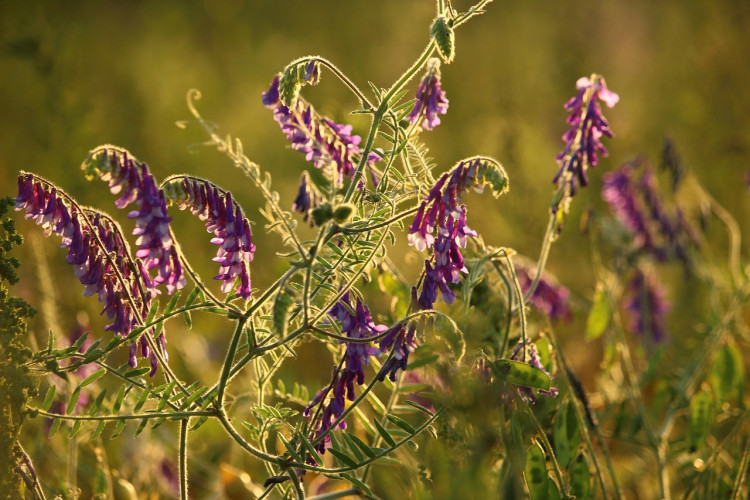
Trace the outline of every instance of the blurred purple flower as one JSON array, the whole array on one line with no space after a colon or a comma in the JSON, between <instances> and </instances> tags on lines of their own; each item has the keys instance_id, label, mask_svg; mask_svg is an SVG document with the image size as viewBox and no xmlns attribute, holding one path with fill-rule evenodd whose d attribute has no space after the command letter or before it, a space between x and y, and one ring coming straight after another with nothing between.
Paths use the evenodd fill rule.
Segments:
<instances>
[{"instance_id":1,"label":"blurred purple flower","mask_svg":"<svg viewBox=\"0 0 750 500\"><path fill-rule=\"evenodd\" d=\"M110 219L100 213L88 209L83 214L75 205L69 208L56 188L31 174L21 174L18 179L18 195L15 200L15 210L25 210L25 218L34 220L43 227L46 235L54 233L62 237L61 247L68 249L66 261L74 267L74 273L84 287L83 296L95 295L104 306L102 312L113 322L104 329L122 337L128 336L137 326L137 315L146 316L153 296L145 289L143 276L148 276L140 261L136 261L140 272L135 271L136 265L131 258L129 250L117 225ZM156 355L145 350L142 355L151 359L152 377L155 372ZM140 337L140 343L146 344L145 334L155 335L153 329ZM166 358L165 340L161 331L159 337ZM136 366L135 356L131 355L130 364ZM133 310L134 304L138 311Z\"/></svg>"},{"instance_id":2,"label":"blurred purple flower","mask_svg":"<svg viewBox=\"0 0 750 500\"><path fill-rule=\"evenodd\" d=\"M149 286L154 287L163 284L169 295L185 286L186 282L169 230L170 217L168 216L164 191L158 187L146 164L140 163L130 156L128 152L114 147L105 147L93 151L83 166L89 177L97 176L107 183L112 194L123 193L115 202L116 207L121 209L134 202L137 209L130 212L127 217L134 219L136 227L133 233L137 238L138 251L135 256L142 261L147 271L158 268L158 274L153 280L149 280Z\"/></svg>"},{"instance_id":3,"label":"blurred purple flower","mask_svg":"<svg viewBox=\"0 0 750 500\"><path fill-rule=\"evenodd\" d=\"M588 168L598 165L598 153L607 157L607 151L601 141L601 136L613 137L607 121L603 115L598 100L602 101L611 109L619 100L619 95L607 89L604 78L595 74L590 79L585 77L578 79L576 86L579 92L565 104L565 109L570 112L567 122L571 127L562 137L566 145L556 158L560 168L552 181L564 191L563 197L554 203L552 209L553 213L568 204L571 197L577 193L577 184L585 187L588 183Z\"/></svg>"},{"instance_id":4,"label":"blurred purple flower","mask_svg":"<svg viewBox=\"0 0 750 500\"><path fill-rule=\"evenodd\" d=\"M544 272L529 300L530 304L535 308L548 316L552 321L565 320L570 320L572 317L568 302L569 298L569 290L565 287L559 284L547 273ZM515 258L514 265L520 286L524 294L527 292L533 281L536 271L531 266Z\"/></svg>"},{"instance_id":5,"label":"blurred purple flower","mask_svg":"<svg viewBox=\"0 0 750 500\"><path fill-rule=\"evenodd\" d=\"M208 181L185 176L181 176L171 179L166 188L170 199L174 200L181 211L190 208L192 214L205 221L207 231L215 235L210 242L220 246L213 261L220 263L220 272L214 279L223 281L221 289L224 293L230 292L239 277L240 283L235 296L246 299L250 297L252 291L249 265L253 260L256 247L253 243L249 222L229 191L224 191Z\"/></svg>"},{"instance_id":6,"label":"blurred purple flower","mask_svg":"<svg viewBox=\"0 0 750 500\"><path fill-rule=\"evenodd\" d=\"M633 237L633 246L636 251L645 252L661 262L674 255L688 265L688 249L701 243L695 231L685 218L683 213L678 206L672 214L665 209L662 199L658 192L652 169L648 165L644 166L639 177L637 169L641 164L636 161L624 165L612 172L606 173L602 179L602 197L609 205L616 218L620 220Z\"/></svg>"},{"instance_id":7,"label":"blurred purple flower","mask_svg":"<svg viewBox=\"0 0 750 500\"><path fill-rule=\"evenodd\" d=\"M627 291L623 298L623 304L629 315L628 330L633 333L649 339L655 343L664 342L667 338L665 322L670 306L665 297L666 293L664 287L660 285L655 274L646 272L637 266L626 286Z\"/></svg>"},{"instance_id":8,"label":"blurred purple flower","mask_svg":"<svg viewBox=\"0 0 750 500\"><path fill-rule=\"evenodd\" d=\"M268 91L262 93L262 101L265 107L273 110L274 117L294 149L305 154L307 160L312 162L316 168L321 169L327 177L342 185L345 178L351 178L355 172L362 153L359 147L362 137L352 134L352 126L339 124L325 117L318 115L310 104L299 97L291 108L283 105L279 99L279 77L276 75ZM369 154L367 160L370 164L381 159L378 155Z\"/></svg>"},{"instance_id":9,"label":"blurred purple flower","mask_svg":"<svg viewBox=\"0 0 750 500\"><path fill-rule=\"evenodd\" d=\"M432 58L427 64L427 72L419 85L416 96L417 100L408 118L411 123L415 123L422 119L422 127L427 130L431 130L441 123L440 118L436 115L441 114L446 115L449 103L444 92L441 88L440 79L440 60L436 58Z\"/></svg>"}]
</instances>

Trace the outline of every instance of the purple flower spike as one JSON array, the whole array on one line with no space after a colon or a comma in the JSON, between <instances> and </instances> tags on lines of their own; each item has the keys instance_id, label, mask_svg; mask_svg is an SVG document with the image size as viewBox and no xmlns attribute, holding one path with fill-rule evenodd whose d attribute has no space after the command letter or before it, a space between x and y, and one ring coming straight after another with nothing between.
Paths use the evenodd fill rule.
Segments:
<instances>
[{"instance_id":1,"label":"purple flower spike","mask_svg":"<svg viewBox=\"0 0 750 500\"><path fill-rule=\"evenodd\" d=\"M434 248L434 262L426 261L425 279L419 300L420 306L424 309L431 309L440 291L445 302L451 304L455 298L455 293L449 288L449 284L459 283L461 274L468 272L459 248L466 248L468 237L474 237L478 234L466 225L466 206L460 204L464 192L470 187L481 190L485 182L491 182L494 190L504 190L508 187L500 181L499 169L489 169L490 163L482 158L474 158L459 163L453 170L442 175L419 206L413 222L409 229L408 242L419 250Z\"/></svg>"},{"instance_id":2,"label":"purple flower spike","mask_svg":"<svg viewBox=\"0 0 750 500\"><path fill-rule=\"evenodd\" d=\"M606 173L602 179L602 197L608 204L615 217L620 221L632 236L632 246L635 251L648 254L660 262L672 257L678 258L689 268L689 248L700 245L699 238L679 207L672 210L666 209L658 191L652 169L646 164L638 174L639 161L624 164L615 171Z\"/></svg>"},{"instance_id":3,"label":"purple flower spike","mask_svg":"<svg viewBox=\"0 0 750 500\"><path fill-rule=\"evenodd\" d=\"M189 207L192 213L205 221L207 231L213 233L212 243L220 246L213 261L220 263L220 272L214 279L223 281L221 289L225 293L231 292L239 277L240 283L235 296L246 299L250 297L252 291L249 266L253 259L256 248L252 241L250 225L239 205L234 201L230 192L222 190L208 181L187 177L178 177L170 181L166 188L169 197L177 203L179 209L183 210Z\"/></svg>"},{"instance_id":4,"label":"purple flower spike","mask_svg":"<svg viewBox=\"0 0 750 500\"><path fill-rule=\"evenodd\" d=\"M137 237L136 243L139 247L135 257L142 260L147 272L158 268L158 275L152 280L148 280L149 287L164 284L169 295L185 286L186 282L181 266L177 261L173 242L169 230L169 223L172 218L168 216L164 192L157 185L146 164L137 162L127 151L113 147L105 147L93 151L82 167L89 178L99 177L108 184L112 194L123 193L114 203L119 208L124 208L132 203L136 203L136 209L127 214L129 218L135 219L135 229L132 234Z\"/></svg>"},{"instance_id":5,"label":"purple flower spike","mask_svg":"<svg viewBox=\"0 0 750 500\"><path fill-rule=\"evenodd\" d=\"M351 401L355 399L354 383L361 386L364 382L364 367L370 365L370 356L379 354L380 350L365 343L343 342L346 346L346 361L343 367L335 375L331 386L325 388L317 394L303 412L304 416L310 416L312 408L322 404L322 415L319 422L315 424L316 431L311 439L318 438L324 434L331 426L333 419L338 418L343 412L345 408L345 397ZM352 339L364 339L377 336L388 329L383 325L375 325L371 317L369 309L358 297L353 307L350 302L348 292L341 299L329 312L332 317L340 322L342 332ZM324 453L326 443L331 440L327 436L315 447L320 453ZM333 396L326 405L325 400L329 390ZM345 428L343 420L338 427Z\"/></svg>"},{"instance_id":6,"label":"purple flower spike","mask_svg":"<svg viewBox=\"0 0 750 500\"><path fill-rule=\"evenodd\" d=\"M143 277L148 276L141 262L137 262L141 272L134 272L135 266L121 232L114 222L100 213L88 210L83 213L74 206L69 207L65 200L70 200L48 183L36 178L31 174L19 175L19 193L15 201L15 210L25 210L27 219L32 219L44 228L46 235L54 233L62 237L61 248L67 248L66 261L74 267L74 274L84 287L83 296L96 296L103 305L102 313L112 321L105 329L123 337L128 336L136 327L139 313L143 318L148 312L152 296L147 289L142 291L142 285L147 284ZM130 364L135 367L138 338L131 346ZM155 335L152 329L140 337L141 344L146 345L145 335ZM161 348L166 357L165 343ZM142 357L150 356L147 351Z\"/></svg>"},{"instance_id":7,"label":"purple flower spike","mask_svg":"<svg viewBox=\"0 0 750 500\"><path fill-rule=\"evenodd\" d=\"M576 86L579 92L565 104L565 109L570 112L567 122L571 127L563 136L563 141L567 144L557 157L559 169L552 182L564 189L563 200L552 207L553 211L557 210L561 204L568 203L571 197L576 194L578 185L585 187L588 183L588 168L598 165L598 155L607 156L607 151L601 141L601 136L613 137L607 121L603 115L598 100L602 101L611 109L619 100L619 95L607 89L604 78L598 75L592 75L591 79L583 77L578 80Z\"/></svg>"},{"instance_id":8,"label":"purple flower spike","mask_svg":"<svg viewBox=\"0 0 750 500\"><path fill-rule=\"evenodd\" d=\"M323 170L324 174L339 184L343 183L344 179L352 177L361 158L362 151L359 146L362 137L352 134L352 126L339 124L316 113L311 105L299 96L291 108L284 105L279 99L279 78L277 74L268 90L262 94L262 101L265 107L273 110L275 119L290 142L292 149L304 153L307 160L312 162L316 168ZM370 164L379 160L380 156L370 154L367 159ZM310 78L315 78L315 69L311 64L306 71L311 71Z\"/></svg>"},{"instance_id":9,"label":"purple flower spike","mask_svg":"<svg viewBox=\"0 0 750 500\"><path fill-rule=\"evenodd\" d=\"M404 323L399 323L390 329L389 333L383 339L380 344L380 351L385 352L393 346L393 356L384 363L377 377L380 381L384 380L387 373L390 380L396 382L398 370L407 370L409 354L413 352L417 348L416 337L416 326L412 324L407 327Z\"/></svg>"},{"instance_id":10,"label":"purple flower spike","mask_svg":"<svg viewBox=\"0 0 750 500\"><path fill-rule=\"evenodd\" d=\"M637 334L657 344L664 342L667 338L665 322L670 306L665 297L666 293L664 288L659 284L654 274L645 272L637 267L627 285L627 292L622 301L629 314L628 330L632 333Z\"/></svg>"},{"instance_id":11,"label":"purple flower spike","mask_svg":"<svg viewBox=\"0 0 750 500\"><path fill-rule=\"evenodd\" d=\"M416 95L417 101L408 118L411 123L416 123L422 118L422 127L427 130L431 130L441 123L440 118L436 115L441 114L446 115L449 103L444 92L441 88L440 79L440 59L434 58L427 63L427 72L419 86Z\"/></svg>"}]
</instances>

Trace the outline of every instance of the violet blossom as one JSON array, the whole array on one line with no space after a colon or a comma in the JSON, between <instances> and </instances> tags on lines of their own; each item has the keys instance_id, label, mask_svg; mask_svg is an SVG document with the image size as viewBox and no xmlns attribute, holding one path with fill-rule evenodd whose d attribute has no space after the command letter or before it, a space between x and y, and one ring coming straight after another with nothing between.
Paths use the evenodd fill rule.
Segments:
<instances>
[{"instance_id":1,"label":"violet blossom","mask_svg":"<svg viewBox=\"0 0 750 500\"><path fill-rule=\"evenodd\" d=\"M91 210L82 211L69 203L67 196L60 194L57 188L31 174L21 174L18 179L18 195L15 200L15 210L25 210L25 218L34 220L43 227L45 235L56 234L62 238L61 248L67 248L66 261L74 267L74 274L84 287L83 296L96 295L99 301L104 304L102 312L113 322L104 329L125 338L138 326L138 316L144 317L148 312L152 297L150 291L144 289L143 275L148 276L140 261L133 262L128 248L117 225L110 218ZM134 354L137 344L141 343L141 356L150 359L152 367L151 376L155 374L158 362L155 353L150 352L144 335L156 336L153 329L137 338L131 346L130 364L135 367L137 362ZM166 342L162 331L157 337L166 360Z\"/></svg>"},{"instance_id":2,"label":"violet blossom","mask_svg":"<svg viewBox=\"0 0 750 500\"><path fill-rule=\"evenodd\" d=\"M626 286L628 290L623 298L623 304L628 313L629 318L628 325L628 330L633 333L649 339L655 343L662 343L667 339L666 326L666 315L670 309L670 305L667 301L665 289L659 283L654 273L648 273L637 266Z\"/></svg>"},{"instance_id":3,"label":"violet blossom","mask_svg":"<svg viewBox=\"0 0 750 500\"><path fill-rule=\"evenodd\" d=\"M436 58L431 58L427 64L427 72L420 83L416 95L417 100L412 110L408 116L408 120L412 123L416 123L421 119L423 128L427 130L432 130L442 122L437 114L446 114L449 102L440 84L440 60Z\"/></svg>"},{"instance_id":4,"label":"violet blossom","mask_svg":"<svg viewBox=\"0 0 750 500\"><path fill-rule=\"evenodd\" d=\"M333 382L318 393L304 411L304 416L310 416L312 408L321 405L322 414L319 423L315 424L316 432L312 439L327 435L315 447L322 454L325 450L325 443L331 441L326 432L331 428L333 420L341 416L345 408L345 398L351 401L355 400L354 384L364 385L364 367L370 365L370 356L377 355L381 352L367 343L359 342L346 342L346 348L346 360L343 366L335 373ZM365 339L379 335L388 329L383 325L375 325L370 315L369 308L362 303L361 299L357 296L356 303L351 305L348 291L328 313L341 323L341 331L350 339ZM332 391L332 398L326 402L327 395ZM338 427L345 428L343 420Z\"/></svg>"},{"instance_id":5,"label":"violet blossom","mask_svg":"<svg viewBox=\"0 0 750 500\"><path fill-rule=\"evenodd\" d=\"M602 199L606 201L614 215L625 227L632 236L632 243L635 251L645 253L662 262L670 257L677 257L688 265L688 249L701 243L699 238L679 207L671 211L666 209L656 186L656 181L651 168L646 165L638 175L639 162L630 162L611 172L606 173L602 179Z\"/></svg>"},{"instance_id":6,"label":"violet blossom","mask_svg":"<svg viewBox=\"0 0 750 500\"><path fill-rule=\"evenodd\" d=\"M107 182L112 194L122 194L115 202L116 208L124 208L132 203L136 203L136 209L128 213L128 217L135 220L135 229L132 234L137 236L136 244L139 248L135 256L142 261L147 271L158 269L157 275L153 280L149 279L149 286L155 287L163 284L169 295L185 286L186 280L169 229L170 216L168 216L164 191L158 187L146 164L137 162L127 151L112 147L106 147L93 151L82 167L89 178L96 176Z\"/></svg>"},{"instance_id":7,"label":"violet blossom","mask_svg":"<svg viewBox=\"0 0 750 500\"><path fill-rule=\"evenodd\" d=\"M424 250L434 247L434 261L425 260L425 277L422 292L419 299L420 306L424 309L431 309L437 299L439 289L445 302L451 304L455 298L455 294L448 285L460 282L460 275L467 272L460 249L466 247L468 237L477 234L466 225L466 206L460 204L463 193L469 186L481 191L485 182L490 182L494 190L502 192L507 189L507 182L500 167L484 158L473 158L461 162L451 171L442 175L419 206L413 222L409 229L408 242L419 250Z\"/></svg>"},{"instance_id":8,"label":"violet blossom","mask_svg":"<svg viewBox=\"0 0 750 500\"><path fill-rule=\"evenodd\" d=\"M552 181L563 191L563 196L555 201L551 209L555 213L562 206L566 212L571 197L576 194L578 185L585 187L588 183L588 168L597 166L599 160L598 155L607 156L607 151L601 141L601 136L614 137L607 121L601 111L599 99L611 109L619 100L619 96L607 88L604 78L595 74L590 78L582 77L575 83L579 92L565 104L565 109L570 112L567 122L571 128L561 137L566 144L556 158L560 168Z\"/></svg>"},{"instance_id":9,"label":"violet blossom","mask_svg":"<svg viewBox=\"0 0 750 500\"><path fill-rule=\"evenodd\" d=\"M362 154L360 147L361 137L357 135L352 135L352 126L340 124L317 114L311 105L298 97L290 108L286 106L279 99L279 76L277 75L273 80L268 91L262 93L262 101L265 107L273 110L275 119L291 144L292 149L302 152L313 165L338 184L342 184L345 178L351 179L355 173ZM379 160L380 156L371 153L367 159L369 165Z\"/></svg>"},{"instance_id":10,"label":"violet blossom","mask_svg":"<svg viewBox=\"0 0 750 500\"><path fill-rule=\"evenodd\" d=\"M175 201L180 211L190 207L191 213L206 222L206 230L214 235L210 242L219 246L217 256L212 260L220 264L219 274L213 278L222 282L221 291L227 293L231 291L239 278L240 283L235 296L246 299L250 297L252 291L249 265L253 260L256 247L252 242L250 224L239 205L233 200L231 192L222 190L208 181L184 176L170 179L165 188L170 199Z\"/></svg>"}]
</instances>

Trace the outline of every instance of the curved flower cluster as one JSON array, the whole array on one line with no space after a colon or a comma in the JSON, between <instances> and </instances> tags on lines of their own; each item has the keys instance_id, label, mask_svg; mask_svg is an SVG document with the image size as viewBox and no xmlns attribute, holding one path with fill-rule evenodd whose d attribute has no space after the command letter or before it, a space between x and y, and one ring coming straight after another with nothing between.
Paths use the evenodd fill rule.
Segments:
<instances>
[{"instance_id":1,"label":"curved flower cluster","mask_svg":"<svg viewBox=\"0 0 750 500\"><path fill-rule=\"evenodd\" d=\"M325 117L318 116L311 105L298 97L290 108L286 106L279 100L279 76L277 75L272 82L268 91L262 93L262 101L265 107L273 110L274 118L290 141L292 148L305 154L307 160L312 162L316 168L323 170L324 174L341 185L345 178L351 178L354 174L362 152L359 146L362 137L352 134L352 126L339 124ZM371 153L368 157L368 162L372 163L381 159L377 153Z\"/></svg>"},{"instance_id":2,"label":"curved flower cluster","mask_svg":"<svg viewBox=\"0 0 750 500\"><path fill-rule=\"evenodd\" d=\"M73 266L75 275L84 287L83 296L97 295L99 301L105 305L102 311L113 322L104 328L126 338L136 327L138 314L145 316L150 306L151 294L141 290L141 285L149 277L142 264L138 262L138 273L130 258L129 251L116 224L98 212L89 211L84 215L75 205L70 208L56 188L30 174L21 174L18 179L18 195L15 200L15 209L26 211L25 218L34 220L43 227L45 235L56 234L62 237L61 247L68 249L66 261ZM140 335L141 357L150 359L152 367L151 376L155 374L157 363L157 356L149 350L146 338ZM131 344L130 364L135 367L137 342ZM166 360L165 338L162 331L158 337Z\"/></svg>"},{"instance_id":3,"label":"curved flower cluster","mask_svg":"<svg viewBox=\"0 0 750 500\"><path fill-rule=\"evenodd\" d=\"M449 284L460 282L460 272L467 272L460 248L465 248L468 236L476 236L476 232L466 226L466 207L459 204L464 191L470 186L481 191L485 182L490 182L496 192L507 189L507 179L499 168L491 168L492 164L480 157L461 162L451 171L442 175L420 205L410 228L408 238L409 243L421 251L434 246L434 263L425 262L426 273L423 288L419 300L420 306L424 309L431 309L437 299L439 289L442 294L443 300L450 305L455 298L455 293L449 288Z\"/></svg>"},{"instance_id":4,"label":"curved flower cluster","mask_svg":"<svg viewBox=\"0 0 750 500\"><path fill-rule=\"evenodd\" d=\"M665 297L665 290L658 282L653 274L645 272L638 266L627 284L627 292L623 300L623 304L629 315L628 330L632 333L647 337L655 343L660 343L666 340L667 336L665 324L666 314L670 311L670 306Z\"/></svg>"},{"instance_id":5,"label":"curved flower cluster","mask_svg":"<svg viewBox=\"0 0 750 500\"><path fill-rule=\"evenodd\" d=\"M577 191L577 183L585 187L588 183L588 168L598 165L598 153L607 156L607 151L601 141L601 136L613 137L607 121L601 111L599 99L611 109L619 100L619 95L607 89L604 78L598 75L592 75L590 79L585 77L578 79L576 86L579 92L565 104L565 109L570 112L567 122L571 128L561 137L566 144L557 157L559 169L552 182L564 191L564 196L553 205L552 211L556 212L562 203L565 208Z\"/></svg>"},{"instance_id":6,"label":"curved flower cluster","mask_svg":"<svg viewBox=\"0 0 750 500\"><path fill-rule=\"evenodd\" d=\"M246 299L250 297L252 291L249 266L253 259L256 248L252 241L250 226L239 205L234 201L230 192L222 190L208 181L182 176L170 180L165 189L170 199L175 201L179 209L183 210L189 207L192 213L205 221L207 231L215 235L210 242L220 246L214 261L220 264L220 272L214 279L223 281L221 289L224 293L230 292L239 277L240 283L235 296Z\"/></svg>"},{"instance_id":7,"label":"curved flower cluster","mask_svg":"<svg viewBox=\"0 0 750 500\"><path fill-rule=\"evenodd\" d=\"M382 382L385 378L387 373L390 380L395 382L397 377L398 370L406 370L408 363L409 354L413 352L418 346L416 342L416 325L412 324L406 325L403 322L393 326L386 336L382 339L379 347L381 352L385 352L393 346L393 356L388 359L383 365L377 377Z\"/></svg>"},{"instance_id":8,"label":"curved flower cluster","mask_svg":"<svg viewBox=\"0 0 750 500\"><path fill-rule=\"evenodd\" d=\"M158 274L153 280L149 279L147 283L150 289L163 284L169 295L185 286L186 282L180 262L169 231L169 223L172 218L168 216L164 192L157 185L146 164L137 162L127 151L112 147L106 147L93 151L82 167L89 178L99 177L108 184L112 194L123 193L115 202L116 207L122 209L135 201L137 209L130 212L127 217L135 220L135 229L133 233L137 238L138 250L135 257L142 260L147 272L158 267Z\"/></svg>"},{"instance_id":9,"label":"curved flower cluster","mask_svg":"<svg viewBox=\"0 0 750 500\"><path fill-rule=\"evenodd\" d=\"M440 84L440 59L434 58L427 63L427 71L418 88L416 96L417 100L412 110L408 116L408 120L412 123L415 123L422 119L422 127L427 130L431 130L441 123L440 118L436 115L441 114L446 115L449 102Z\"/></svg>"},{"instance_id":10,"label":"curved flower cluster","mask_svg":"<svg viewBox=\"0 0 750 500\"><path fill-rule=\"evenodd\" d=\"M529 300L530 304L540 311L547 315L552 321L563 320L570 320L572 316L568 303L569 297L569 290L565 287L560 285L550 276L544 272ZM532 283L535 276L535 271L528 265L516 259L514 262L515 271L521 288L525 295Z\"/></svg>"},{"instance_id":11,"label":"curved flower cluster","mask_svg":"<svg viewBox=\"0 0 750 500\"><path fill-rule=\"evenodd\" d=\"M364 367L370 365L370 356L379 354L380 350L366 343L358 342L346 342L346 360L344 366L335 375L332 384L318 393L304 411L304 416L310 416L311 409L323 403L329 391L332 392L332 397L328 404L323 404L320 422L317 428L316 438L326 433L331 426L333 420L341 416L345 408L345 397L351 401L355 400L354 383L361 386L364 382ZM350 339L364 339L377 336L388 329L383 325L375 325L371 317L369 308L362 303L361 299L357 298L353 307L351 303L347 292L338 303L329 311L330 315L341 323L341 331ZM325 444L331 439L327 436L317 444L316 449L322 454L325 450ZM343 429L347 426L343 421L338 426Z\"/></svg>"},{"instance_id":12,"label":"curved flower cluster","mask_svg":"<svg viewBox=\"0 0 750 500\"><path fill-rule=\"evenodd\" d=\"M698 237L693 229L685 219L681 210L678 207L672 215L665 209L657 190L655 179L652 171L647 165L638 176L637 163L629 163L612 172L605 173L602 180L602 199L608 203L613 213L633 236L634 250L648 254L661 262L674 255L686 263L689 247L699 244Z\"/></svg>"}]
</instances>

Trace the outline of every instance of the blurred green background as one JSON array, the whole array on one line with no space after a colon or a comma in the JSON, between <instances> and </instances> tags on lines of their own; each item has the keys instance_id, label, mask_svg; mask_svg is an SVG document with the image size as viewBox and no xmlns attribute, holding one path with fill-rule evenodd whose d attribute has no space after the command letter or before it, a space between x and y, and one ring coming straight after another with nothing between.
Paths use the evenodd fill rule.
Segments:
<instances>
[{"instance_id":1,"label":"blurred green background","mask_svg":"<svg viewBox=\"0 0 750 500\"><path fill-rule=\"evenodd\" d=\"M204 96L198 105L203 117L220 125L220 131L243 139L245 153L273 175L274 184L290 208L300 174L308 165L301 154L287 148L287 141L259 99L275 73L296 57L313 54L327 57L364 90L368 81L387 88L418 55L426 43L436 6L429 0L383 0L372 2L288 0L276 2L234 0L26 2L6 1L0 2L0 188L2 195L15 195L18 170L30 170L57 183L82 202L114 213L112 198L101 181L86 182L78 167L90 149L105 142L123 146L149 165L158 179L177 172L203 176L231 190L253 220L257 248L253 285L264 289L284 266L273 254L280 249L277 236L264 236L259 195L225 157L208 148L188 149L206 138L198 126L178 130L174 122L191 118L184 103L187 89L198 88ZM512 247L535 258L546 224L556 162L566 127L563 103L575 93L575 80L597 71L622 98L616 108L604 111L616 136L605 143L610 153L591 174L591 186L576 197L570 223L552 252L548 268L577 295L590 299L593 284L586 239L578 233L578 216L589 207L602 208L598 184L602 173L640 154L657 163L665 135L672 137L684 163L737 219L745 233L750 227L750 198L744 184L750 161L750 1L606 0L598 2L503 0L489 5L486 13L458 29L456 62L442 68L443 86L450 101L449 112L435 131L422 135L441 171L465 157L481 153L501 160L511 177L511 193L499 201L469 197L469 223L491 245ZM357 102L335 78L324 72L321 85L303 92L321 113L353 124L360 135L367 133L367 119L347 115ZM197 267L211 277L213 251L199 222L177 215L178 234L207 264ZM74 283L53 242L45 242L55 283ZM34 260L28 259L19 293L36 303L38 285L33 278ZM185 358L199 350L223 351L189 334L177 348ZM575 365L595 370L595 346L570 353ZM96 301L77 298L76 282L63 310L83 308L98 313ZM582 333L580 319L560 328L569 341ZM725 248L726 234L718 227L708 234L718 247ZM61 329L73 328L75 314L61 314ZM693 215L698 212L687 192L680 200ZM471 3L455 1L460 11Z\"/></svg>"}]
</instances>

